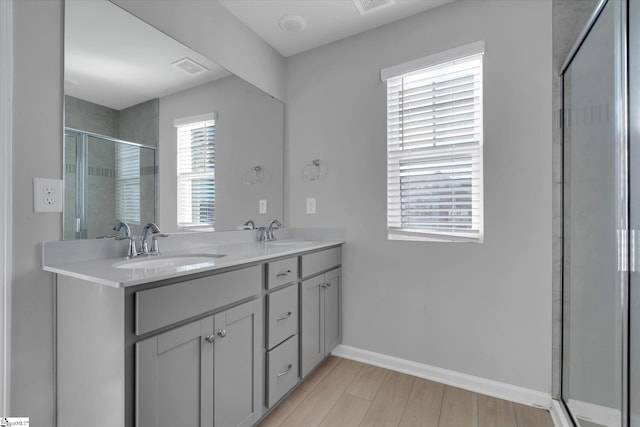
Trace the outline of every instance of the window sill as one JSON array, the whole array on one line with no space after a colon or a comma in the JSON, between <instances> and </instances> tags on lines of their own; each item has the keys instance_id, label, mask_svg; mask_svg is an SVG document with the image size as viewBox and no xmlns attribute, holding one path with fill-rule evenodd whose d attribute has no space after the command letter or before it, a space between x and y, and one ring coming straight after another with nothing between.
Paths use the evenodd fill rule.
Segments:
<instances>
[{"instance_id":1,"label":"window sill","mask_svg":"<svg viewBox=\"0 0 640 427\"><path fill-rule=\"evenodd\" d=\"M478 236L470 236L448 235L431 234L409 233L404 233L392 231L387 231L387 239L390 240L406 241L427 242L452 243L483 243L483 238L482 234Z\"/></svg>"}]
</instances>

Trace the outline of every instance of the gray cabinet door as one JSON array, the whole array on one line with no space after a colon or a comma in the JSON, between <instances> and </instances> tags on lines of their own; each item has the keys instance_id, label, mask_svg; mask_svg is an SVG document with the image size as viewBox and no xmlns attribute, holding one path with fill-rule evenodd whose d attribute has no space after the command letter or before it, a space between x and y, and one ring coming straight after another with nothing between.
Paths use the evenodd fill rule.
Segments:
<instances>
[{"instance_id":1,"label":"gray cabinet door","mask_svg":"<svg viewBox=\"0 0 640 427\"><path fill-rule=\"evenodd\" d=\"M340 268L327 272L324 276L325 283L323 288L324 294L324 355L329 354L341 341L341 275L341 270Z\"/></svg>"},{"instance_id":2,"label":"gray cabinet door","mask_svg":"<svg viewBox=\"0 0 640 427\"><path fill-rule=\"evenodd\" d=\"M323 293L324 279L324 274L301 282L301 331L300 335L301 343L301 373L302 377L306 376L324 357L324 325L323 321L324 303Z\"/></svg>"},{"instance_id":3,"label":"gray cabinet door","mask_svg":"<svg viewBox=\"0 0 640 427\"><path fill-rule=\"evenodd\" d=\"M136 343L136 407L137 427L244 427L253 425L256 405L254 375L259 346L256 302L252 301L230 309L211 317L200 320Z\"/></svg>"},{"instance_id":4,"label":"gray cabinet door","mask_svg":"<svg viewBox=\"0 0 640 427\"><path fill-rule=\"evenodd\" d=\"M261 333L256 326L256 303L252 301L215 315L215 361L214 384L214 414L216 427L228 427L249 426L253 425L257 402L254 398L254 377L256 354L256 334Z\"/></svg>"},{"instance_id":5,"label":"gray cabinet door","mask_svg":"<svg viewBox=\"0 0 640 427\"><path fill-rule=\"evenodd\" d=\"M197 427L213 425L213 377L214 347L204 339L213 332L213 318L209 317L186 325L136 343L136 411L137 427Z\"/></svg>"}]
</instances>

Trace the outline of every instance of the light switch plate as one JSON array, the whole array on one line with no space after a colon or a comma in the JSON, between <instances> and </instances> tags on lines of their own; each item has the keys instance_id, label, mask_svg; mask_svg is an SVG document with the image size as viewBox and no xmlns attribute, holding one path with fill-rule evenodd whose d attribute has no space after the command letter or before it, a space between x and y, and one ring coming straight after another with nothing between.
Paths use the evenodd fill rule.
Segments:
<instances>
[{"instance_id":1,"label":"light switch plate","mask_svg":"<svg viewBox=\"0 0 640 427\"><path fill-rule=\"evenodd\" d=\"M57 179L33 178L34 212L63 212L63 180Z\"/></svg>"},{"instance_id":2,"label":"light switch plate","mask_svg":"<svg viewBox=\"0 0 640 427\"><path fill-rule=\"evenodd\" d=\"M306 213L309 214L316 214L316 199L314 198L307 198L306 201Z\"/></svg>"},{"instance_id":3,"label":"light switch plate","mask_svg":"<svg viewBox=\"0 0 640 427\"><path fill-rule=\"evenodd\" d=\"M259 200L259 214L267 214L267 200Z\"/></svg>"}]
</instances>

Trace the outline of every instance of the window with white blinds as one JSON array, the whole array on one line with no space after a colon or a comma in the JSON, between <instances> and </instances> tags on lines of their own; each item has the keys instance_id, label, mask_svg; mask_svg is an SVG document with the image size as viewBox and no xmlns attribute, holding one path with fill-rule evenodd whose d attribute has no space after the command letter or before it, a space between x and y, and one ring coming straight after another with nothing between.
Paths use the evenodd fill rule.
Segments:
<instances>
[{"instance_id":1,"label":"window with white blinds","mask_svg":"<svg viewBox=\"0 0 640 427\"><path fill-rule=\"evenodd\" d=\"M132 224L141 224L141 204L140 189L141 181L140 148L141 147L119 143L115 145L115 178L116 212L117 220L126 222Z\"/></svg>"},{"instance_id":2,"label":"window with white blinds","mask_svg":"<svg viewBox=\"0 0 640 427\"><path fill-rule=\"evenodd\" d=\"M215 114L209 114L201 116L177 120L175 124L177 128L177 192L178 226L182 228L213 228L215 219Z\"/></svg>"},{"instance_id":3,"label":"window with white blinds","mask_svg":"<svg viewBox=\"0 0 640 427\"><path fill-rule=\"evenodd\" d=\"M382 77L387 83L387 224L389 239L440 241L470 241L481 242L483 238L482 151L483 139L483 118L482 61L484 49L483 41L383 70Z\"/></svg>"}]
</instances>

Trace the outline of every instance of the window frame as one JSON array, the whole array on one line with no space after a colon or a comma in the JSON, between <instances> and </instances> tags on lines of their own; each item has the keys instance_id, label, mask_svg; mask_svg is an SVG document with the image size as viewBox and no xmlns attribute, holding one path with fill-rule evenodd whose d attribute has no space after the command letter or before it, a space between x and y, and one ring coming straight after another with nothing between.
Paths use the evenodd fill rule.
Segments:
<instances>
[{"instance_id":1,"label":"window frame","mask_svg":"<svg viewBox=\"0 0 640 427\"><path fill-rule=\"evenodd\" d=\"M381 78L387 85L387 240L399 240L437 242L484 242L483 141L483 71L484 41L479 41L381 70ZM470 63L474 59L478 64L474 71L471 88L474 107L469 114L473 136L470 140L454 140L449 143L438 143L435 137L418 140L419 149L409 143L408 130L405 137L404 122L406 114L404 106L405 78L409 82L418 75L428 76L431 72L456 63ZM452 174L469 175L465 180L470 182L459 188L463 190L469 189L468 201L460 202L465 198L460 191L456 192L454 182L441 187L429 180L435 180L436 169L453 170ZM407 174L411 167L433 170L430 175L426 172L418 173L425 183L417 190L419 184L411 184L411 179L407 179ZM439 188L450 188L448 208L437 207ZM459 212L470 212L468 224L450 221ZM413 215L405 214L403 206L421 204L420 211ZM453 81L456 73L448 73L441 81ZM433 119L431 124L425 125L424 129L440 129ZM441 82L434 77L425 87L437 85ZM443 215L428 215L437 210L450 212ZM412 216L406 227L402 218ZM431 219L431 225L419 226L421 221L426 222ZM400 103L393 104L393 95L398 97ZM412 189L419 196L408 196ZM470 204L470 208L460 207L462 203ZM451 108L452 114L462 114ZM405 195L411 200L406 202Z\"/></svg>"},{"instance_id":2,"label":"window frame","mask_svg":"<svg viewBox=\"0 0 640 427\"><path fill-rule=\"evenodd\" d=\"M176 162L176 220L178 229L185 230L190 230L211 231L215 230L215 143L215 130L217 118L217 113L209 113L200 115L187 117L175 120L174 125L176 129ZM182 143L180 135L181 131L187 128L192 128L196 126L207 127L213 127L213 138L212 142L213 148L213 170L209 171L197 171L181 172L182 150ZM182 206L185 197L181 193L181 184L186 181L190 182L209 179L212 180L213 193L212 200L213 222L193 222L193 216L191 222L183 221Z\"/></svg>"},{"instance_id":3,"label":"window frame","mask_svg":"<svg viewBox=\"0 0 640 427\"><path fill-rule=\"evenodd\" d=\"M141 147L132 144L120 143L115 143L115 168L116 216L119 221L124 221L133 225L141 225L141 191L140 187L141 183Z\"/></svg>"}]
</instances>

